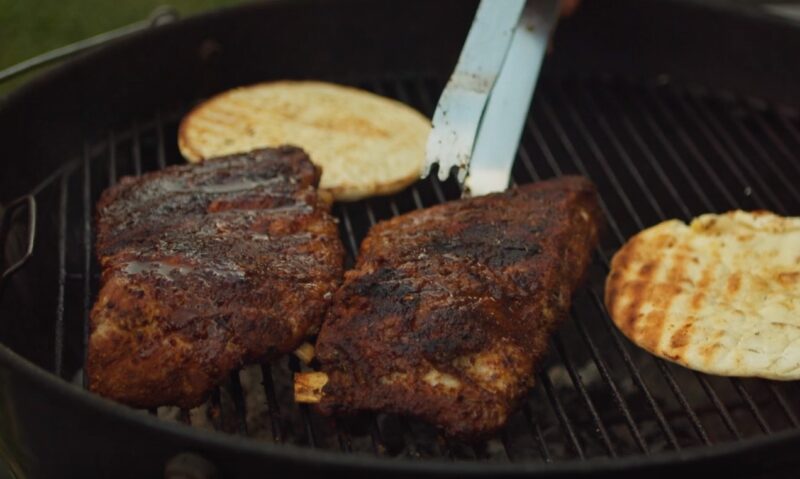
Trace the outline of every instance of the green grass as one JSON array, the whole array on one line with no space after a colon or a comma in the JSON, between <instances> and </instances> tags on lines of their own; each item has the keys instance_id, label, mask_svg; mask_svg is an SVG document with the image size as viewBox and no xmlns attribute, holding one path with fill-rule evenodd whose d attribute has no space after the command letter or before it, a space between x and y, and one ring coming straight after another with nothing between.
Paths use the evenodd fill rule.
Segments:
<instances>
[{"instance_id":1,"label":"green grass","mask_svg":"<svg viewBox=\"0 0 800 479\"><path fill-rule=\"evenodd\" d=\"M168 4L176 8L182 17L214 8L242 3L242 0L0 0L0 70L34 56L64 45L144 19L159 5ZM0 84L0 95L5 94L25 81L30 75Z\"/></svg>"}]
</instances>

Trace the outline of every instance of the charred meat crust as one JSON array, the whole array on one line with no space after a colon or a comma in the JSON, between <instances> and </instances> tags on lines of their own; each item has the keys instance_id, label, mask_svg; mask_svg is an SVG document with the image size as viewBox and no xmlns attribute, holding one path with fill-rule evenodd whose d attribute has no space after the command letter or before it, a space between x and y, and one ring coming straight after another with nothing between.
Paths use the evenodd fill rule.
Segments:
<instances>
[{"instance_id":1,"label":"charred meat crust","mask_svg":"<svg viewBox=\"0 0 800 479\"><path fill-rule=\"evenodd\" d=\"M330 205L316 194L320 174L302 150L290 146L219 158L199 165L174 166L136 178L129 176L104 192L97 206L97 253L102 269L101 289L91 313L87 368L90 388L99 394L136 407L172 405L188 408L201 404L211 389L243 364L293 350L310 333L318 328L331 296L341 281L344 254L334 219L329 215Z\"/></svg>"},{"instance_id":2,"label":"charred meat crust","mask_svg":"<svg viewBox=\"0 0 800 479\"><path fill-rule=\"evenodd\" d=\"M324 322L317 343L317 356L329 379L317 409L326 414L371 410L418 416L441 427L448 435L475 438L500 428L533 383L533 371L545 351L549 335L567 313L571 296L584 275L599 233L600 215L594 186L582 177L565 177L479 198L456 201L403 215L375 225L364 240L355 269L347 272Z\"/></svg>"}]
</instances>

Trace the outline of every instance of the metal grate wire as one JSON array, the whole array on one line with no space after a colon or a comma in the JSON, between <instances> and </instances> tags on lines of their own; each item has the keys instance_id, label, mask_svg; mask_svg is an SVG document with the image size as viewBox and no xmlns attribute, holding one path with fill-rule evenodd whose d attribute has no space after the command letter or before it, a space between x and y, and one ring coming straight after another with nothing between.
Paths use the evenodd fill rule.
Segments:
<instances>
[{"instance_id":1,"label":"metal grate wire","mask_svg":"<svg viewBox=\"0 0 800 479\"><path fill-rule=\"evenodd\" d=\"M664 451L706 446L799 428L796 384L747 379L724 379L692 372L650 356L621 337L603 306L603 284L611 256L631 234L668 218L689 219L699 214L737 208L765 208L784 214L800 215L800 120L789 113L732 97L664 84L646 84L615 80L548 80L537 93L514 169L514 182L523 183L571 173L587 175L597 184L609 229L595 255L586 286L575 296L570 316L552 341L551 351L536 375L536 386L502 432L483 444L467 444L441 437L433 427L418 421L378 413L338 418L321 418L306 406L291 402L291 374L308 368L292 356L234 372L203 407L188 412L165 407L153 412L163 419L250 437L255 441L298 444L308 447L422 460L430 458L496 462L548 462L655 454ZM53 197L54 242L57 246L58 301L54 317L53 373L80 383L86 343L86 320L97 292L99 268L93 254L93 207L101 192L124 175L136 175L182 161L174 141L182 111L160 110L151 118L128 121L127 127L86 135L81 156L36 188L36 195ZM352 265L361 239L377 221L459 197L453 181L441 183L432 176L391 197L338 205L334 209L348 254L347 265ZM365 79L355 85L401 100L430 115L443 82L433 77L410 76Z\"/></svg>"}]
</instances>

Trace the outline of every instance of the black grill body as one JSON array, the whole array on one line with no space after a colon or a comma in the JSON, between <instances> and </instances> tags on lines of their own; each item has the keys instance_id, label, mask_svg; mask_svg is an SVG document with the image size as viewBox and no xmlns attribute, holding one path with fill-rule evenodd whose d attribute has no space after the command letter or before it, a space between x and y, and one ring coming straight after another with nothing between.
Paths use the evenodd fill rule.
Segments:
<instances>
[{"instance_id":1,"label":"black grill body","mask_svg":"<svg viewBox=\"0 0 800 479\"><path fill-rule=\"evenodd\" d=\"M197 472L213 469L222 477L246 477L280 472L401 476L522 475L540 477L673 475L698 471L788 477L800 462L794 452L800 446L798 384L705 376L655 359L627 342L612 326L601 300L609 258L629 236L659 221L739 208L772 210L783 215L800 215L800 83L800 62L795 61L800 32L795 25L746 13L713 10L688 2L643 1L587 2L576 17L561 22L513 169L518 184L570 173L586 174L598 185L608 226L585 285L574 298L571 317L555 336L529 398L501 434L482 444L468 444L442 438L430 425L383 414L327 419L291 402L291 373L304 368L293 357L250 367L231 376L199 411L135 411L87 393L81 385L87 315L97 292L98 270L93 251L93 210L100 192L120 178L182 162L176 146L176 127L182 115L197 101L229 87L272 79L315 78L354 85L407 102L430 116L467 32L476 4L453 0L390 2L351 0L341 2L272 2L211 13L130 37L76 59L30 83L0 106L0 124L5 150L0 169L0 204L30 194L37 204L35 249L27 263L4 283L0 298L0 462L22 477L76 476L157 477L185 466ZM370 225L382 219L458 197L456 184L425 179L396 196L338 205L335 209L350 262ZM7 264L23 254L28 233L23 206L0 235ZM184 452L195 459L176 460Z\"/></svg>"}]
</instances>

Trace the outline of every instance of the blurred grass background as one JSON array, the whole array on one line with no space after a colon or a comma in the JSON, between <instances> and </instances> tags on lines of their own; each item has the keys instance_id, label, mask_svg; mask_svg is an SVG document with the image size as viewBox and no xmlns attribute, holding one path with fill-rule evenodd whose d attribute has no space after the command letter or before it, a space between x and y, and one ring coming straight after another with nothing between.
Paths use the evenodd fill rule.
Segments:
<instances>
[{"instance_id":1,"label":"blurred grass background","mask_svg":"<svg viewBox=\"0 0 800 479\"><path fill-rule=\"evenodd\" d=\"M210 9L242 3L244 0L0 0L0 70L47 51L147 18L156 7L167 4L173 7L184 17ZM0 96L5 95L38 72L34 72L0 84Z\"/></svg>"}]
</instances>

